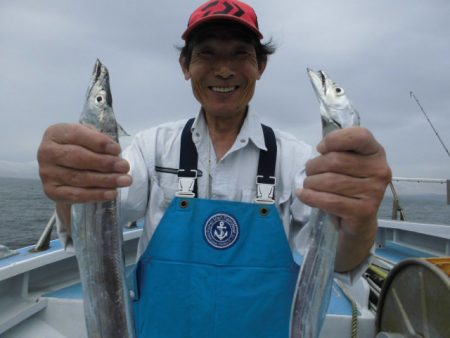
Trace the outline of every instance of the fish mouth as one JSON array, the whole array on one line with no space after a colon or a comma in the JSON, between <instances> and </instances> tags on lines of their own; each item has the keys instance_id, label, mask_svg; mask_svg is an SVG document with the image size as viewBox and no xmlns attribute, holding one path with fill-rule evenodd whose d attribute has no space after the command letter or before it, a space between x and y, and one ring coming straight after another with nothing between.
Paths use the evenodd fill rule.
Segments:
<instances>
[{"instance_id":1,"label":"fish mouth","mask_svg":"<svg viewBox=\"0 0 450 338\"><path fill-rule=\"evenodd\" d=\"M87 90L86 97L92 96L98 105L104 100L105 100L108 105L112 107L112 99L110 91L109 80L109 73L106 67L101 63L99 59L97 59L93 69L91 79L91 83Z\"/></svg>"},{"instance_id":2,"label":"fish mouth","mask_svg":"<svg viewBox=\"0 0 450 338\"><path fill-rule=\"evenodd\" d=\"M310 79L316 89L325 85L326 77L326 76L323 71L319 70L320 71L315 71L309 68L307 68L307 72Z\"/></svg>"},{"instance_id":3,"label":"fish mouth","mask_svg":"<svg viewBox=\"0 0 450 338\"><path fill-rule=\"evenodd\" d=\"M315 93L321 103L327 95L328 91L332 90L333 84L328 75L325 71L321 70L315 71L309 68L307 68L308 75L314 89ZM336 86L336 94L343 94L344 92L342 88Z\"/></svg>"},{"instance_id":4,"label":"fish mouth","mask_svg":"<svg viewBox=\"0 0 450 338\"><path fill-rule=\"evenodd\" d=\"M107 68L101 63L99 59L97 59L92 73L92 81L95 82L104 82L109 76L109 74Z\"/></svg>"},{"instance_id":5,"label":"fish mouth","mask_svg":"<svg viewBox=\"0 0 450 338\"><path fill-rule=\"evenodd\" d=\"M95 80L99 80L97 79L100 77L102 70L102 66L103 66L99 60L100 59L97 59L95 65L94 64L93 75Z\"/></svg>"},{"instance_id":6,"label":"fish mouth","mask_svg":"<svg viewBox=\"0 0 450 338\"><path fill-rule=\"evenodd\" d=\"M319 70L318 72L320 76L322 83L322 87L324 94L325 96L326 94L326 81L327 77L325 73L323 71Z\"/></svg>"},{"instance_id":7,"label":"fish mouth","mask_svg":"<svg viewBox=\"0 0 450 338\"><path fill-rule=\"evenodd\" d=\"M322 71L317 71L317 72L309 68L307 68L307 72L315 94L319 102L323 102L323 98L326 94L326 74Z\"/></svg>"}]
</instances>

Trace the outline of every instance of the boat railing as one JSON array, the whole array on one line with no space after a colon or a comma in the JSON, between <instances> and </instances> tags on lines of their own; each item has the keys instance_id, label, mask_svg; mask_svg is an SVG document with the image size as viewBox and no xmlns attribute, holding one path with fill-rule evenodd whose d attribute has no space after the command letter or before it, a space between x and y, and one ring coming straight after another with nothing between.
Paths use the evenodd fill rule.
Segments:
<instances>
[{"instance_id":1,"label":"boat railing","mask_svg":"<svg viewBox=\"0 0 450 338\"><path fill-rule=\"evenodd\" d=\"M442 184L446 184L447 188L447 204L450 204L450 180L448 179L415 178L397 177L393 177L389 185L391 191L393 196L392 215L392 220L398 220L405 221L406 217L405 212L401 205L400 197L395 187L394 182L406 182L425 183ZM56 223L56 212L54 212L49 220L42 233L34 248L30 251L35 252L39 252L47 250L49 248L50 244L52 230ZM132 222L127 225L126 228L132 228L136 226L136 222Z\"/></svg>"},{"instance_id":2,"label":"boat railing","mask_svg":"<svg viewBox=\"0 0 450 338\"><path fill-rule=\"evenodd\" d=\"M391 218L393 219L391 220L397 220L399 215L399 217L401 221L405 221L406 217L405 212L400 203L400 200L398 194L394 185L392 181L389 184L393 197L392 214Z\"/></svg>"},{"instance_id":3,"label":"boat railing","mask_svg":"<svg viewBox=\"0 0 450 338\"><path fill-rule=\"evenodd\" d=\"M424 183L441 184L445 184L446 186L447 204L449 204L450 206L450 179L442 179L422 178L418 178L398 177L393 177L391 182L405 182Z\"/></svg>"},{"instance_id":4,"label":"boat railing","mask_svg":"<svg viewBox=\"0 0 450 338\"><path fill-rule=\"evenodd\" d=\"M54 225L55 227L56 221L56 210L52 215L44 229L38 241L34 247L31 251L34 252L39 252L47 250L50 246L51 235Z\"/></svg>"},{"instance_id":5,"label":"boat railing","mask_svg":"<svg viewBox=\"0 0 450 338\"><path fill-rule=\"evenodd\" d=\"M441 184L446 185L447 204L450 205L450 179L443 179L421 178L397 177L393 177L389 185L393 198L392 213L391 220L398 220L405 221L406 217L405 210L402 208L400 198L396 188L395 187L394 182L409 182L427 184L425 183L437 184Z\"/></svg>"},{"instance_id":6,"label":"boat railing","mask_svg":"<svg viewBox=\"0 0 450 338\"><path fill-rule=\"evenodd\" d=\"M51 235L52 231L56 224L56 211L54 211L52 215L44 229L41 234L39 239L31 251L32 252L39 252L48 250L50 247ZM125 227L127 229L131 229L136 228L137 224L137 222L136 221L128 223Z\"/></svg>"}]
</instances>

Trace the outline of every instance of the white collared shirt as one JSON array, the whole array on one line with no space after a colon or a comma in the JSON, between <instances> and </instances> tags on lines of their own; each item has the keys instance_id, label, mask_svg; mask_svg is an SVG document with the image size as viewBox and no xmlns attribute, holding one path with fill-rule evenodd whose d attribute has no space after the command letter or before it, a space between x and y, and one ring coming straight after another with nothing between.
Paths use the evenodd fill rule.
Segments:
<instances>
[{"instance_id":1,"label":"white collared shirt","mask_svg":"<svg viewBox=\"0 0 450 338\"><path fill-rule=\"evenodd\" d=\"M120 223L124 224L139 219L144 218L144 229L138 245L138 257L143 253L163 215L178 189L178 178L175 172L179 167L181 133L187 121L183 120L175 122L168 123L143 131L137 134L128 148L121 154L130 164L130 175L134 178L131 186L120 190L121 201L120 206ZM198 152L198 169L203 173L197 180L199 198L248 202L252 203L256 196L256 177L260 149L266 150L260 118L250 109L232 148L218 161L216 158L203 113L198 114L192 127L192 136ZM309 145L284 132L274 129L277 146L275 201L291 250L304 254L308 243L309 229L308 219L311 209L296 198L295 190L301 186L305 177L305 163L315 155L313 148ZM346 273L335 273L335 276L349 284L361 276L373 257L369 256L366 260L353 270ZM58 235L67 251L72 249L70 230L63 228L57 218ZM156 171L156 167L164 168Z\"/></svg>"},{"instance_id":2,"label":"white collared shirt","mask_svg":"<svg viewBox=\"0 0 450 338\"><path fill-rule=\"evenodd\" d=\"M144 217L145 225L138 249L139 256L143 253L162 216L178 189L178 179L177 174L166 172L170 170L156 171L156 167L167 169L179 169L181 133L187 120L164 124L137 134L133 142L123 153L123 157L129 161L133 180L132 186L121 190L121 222L127 222ZM198 152L198 169L203 173L197 180L199 198L248 202L252 203L256 197L256 181L259 153L260 149L266 150L260 118L250 110L233 145L221 159L217 160L212 146L203 112L197 116L192 127L192 136ZM307 222L310 212L310 208L301 203L295 196L295 190L302 185L306 163L313 155L312 147L281 131L274 129L277 145L275 201L291 248L295 250L293 238Z\"/></svg>"}]
</instances>

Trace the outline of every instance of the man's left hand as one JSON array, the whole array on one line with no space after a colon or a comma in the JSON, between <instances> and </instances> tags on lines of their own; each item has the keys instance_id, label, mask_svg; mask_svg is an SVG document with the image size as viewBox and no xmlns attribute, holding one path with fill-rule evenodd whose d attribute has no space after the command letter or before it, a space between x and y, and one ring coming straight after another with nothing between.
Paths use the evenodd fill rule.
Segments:
<instances>
[{"instance_id":1,"label":"man's left hand","mask_svg":"<svg viewBox=\"0 0 450 338\"><path fill-rule=\"evenodd\" d=\"M354 268L367 256L375 238L377 226L377 212L384 195L385 190L391 179L391 170L387 163L386 156L384 149L367 129L358 127L353 127L335 131L327 135L317 146L319 156L309 161L306 166L306 177L303 188L297 191L297 195L302 202L313 207L321 209L340 218L340 240L337 253L336 264L336 271L345 271Z\"/></svg>"}]
</instances>

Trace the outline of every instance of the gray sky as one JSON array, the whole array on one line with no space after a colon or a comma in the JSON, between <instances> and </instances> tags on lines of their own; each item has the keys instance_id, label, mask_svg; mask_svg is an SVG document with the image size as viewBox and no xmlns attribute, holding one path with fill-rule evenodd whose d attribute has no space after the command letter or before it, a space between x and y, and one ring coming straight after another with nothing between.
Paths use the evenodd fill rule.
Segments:
<instances>
[{"instance_id":1,"label":"gray sky","mask_svg":"<svg viewBox=\"0 0 450 338\"><path fill-rule=\"evenodd\" d=\"M450 4L449 0L305 1L294 0L276 1L249 1L257 11L260 27L266 38L272 37L278 47L257 87L252 106L271 126L288 131L309 143L315 144L320 140L321 130L318 104L306 74L306 67L325 70L342 86L361 115L363 125L371 130L386 149L395 176L450 178L450 160L409 92L414 91L446 144L450 147L450 80ZM109 68L116 118L131 133L167 121L195 116L199 107L192 95L189 83L184 81L177 62L178 53L174 46L183 44L180 36L192 11L203 2L192 0L111 2L107 1L50 1L0 0L0 111L2 131L0 135L0 163L23 162L35 161L37 148L46 127L52 123L77 121L96 57Z\"/></svg>"}]
</instances>

